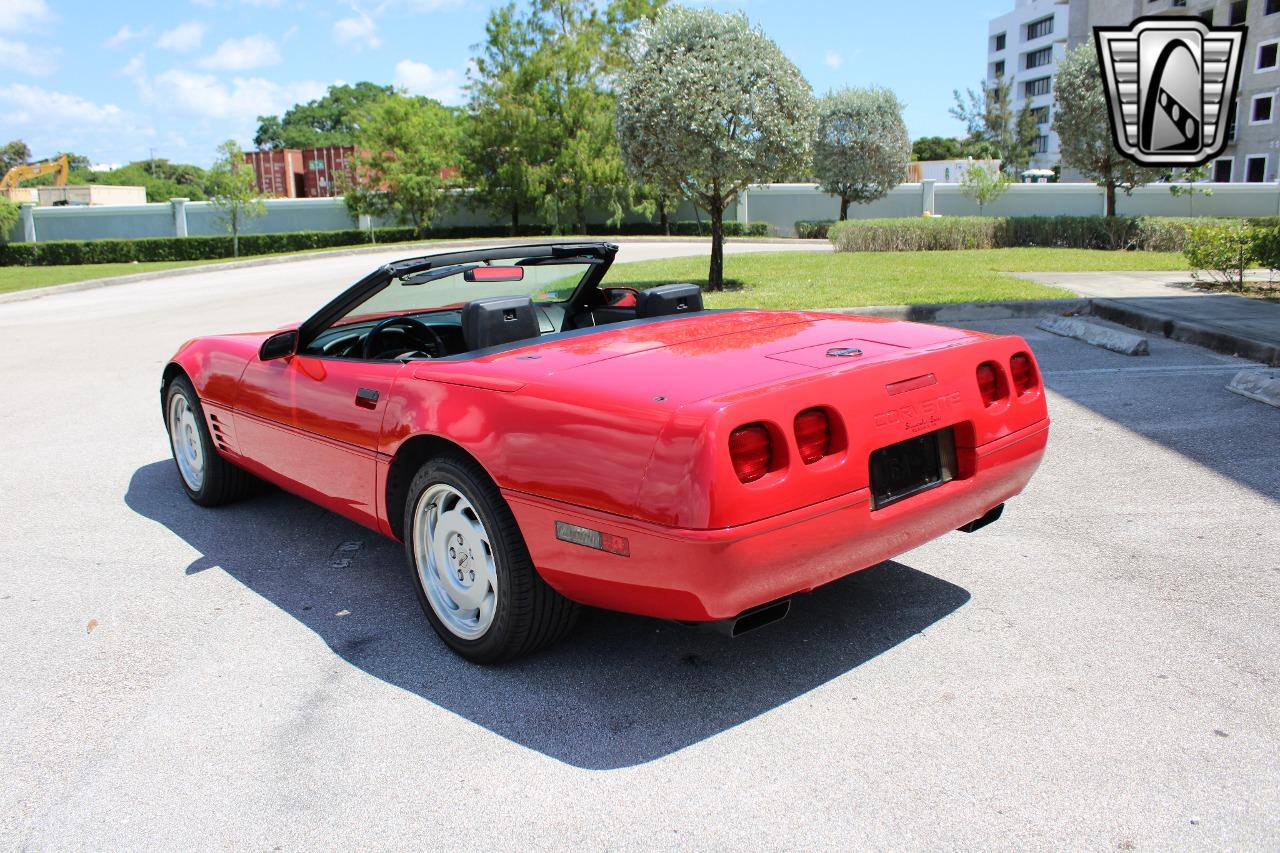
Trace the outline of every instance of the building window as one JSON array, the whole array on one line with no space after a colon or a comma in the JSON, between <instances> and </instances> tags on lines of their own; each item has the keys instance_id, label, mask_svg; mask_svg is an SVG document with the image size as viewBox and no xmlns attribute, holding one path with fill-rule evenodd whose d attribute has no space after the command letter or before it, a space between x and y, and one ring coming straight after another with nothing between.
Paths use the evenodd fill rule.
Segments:
<instances>
[{"instance_id":1,"label":"building window","mask_svg":"<svg viewBox=\"0 0 1280 853\"><path fill-rule=\"evenodd\" d=\"M1027 24L1026 29L1026 40L1030 41L1036 39L1049 35L1053 32L1054 17L1050 16Z\"/></svg>"},{"instance_id":2,"label":"building window","mask_svg":"<svg viewBox=\"0 0 1280 853\"><path fill-rule=\"evenodd\" d=\"M1245 178L1245 182L1256 183L1264 182L1267 162L1267 155L1257 155L1246 158Z\"/></svg>"},{"instance_id":3,"label":"building window","mask_svg":"<svg viewBox=\"0 0 1280 853\"><path fill-rule=\"evenodd\" d=\"M1050 117L1050 107L1046 105L1033 108L1031 112L1036 124L1044 124L1048 122Z\"/></svg>"},{"instance_id":4,"label":"building window","mask_svg":"<svg viewBox=\"0 0 1280 853\"><path fill-rule=\"evenodd\" d=\"M1026 54L1026 68L1031 69L1047 65L1051 63L1053 59L1053 47L1046 47Z\"/></svg>"},{"instance_id":5,"label":"building window","mask_svg":"<svg viewBox=\"0 0 1280 853\"><path fill-rule=\"evenodd\" d=\"M1033 150L1035 154L1044 154L1048 152L1048 136L1044 135L1040 135L1035 138Z\"/></svg>"},{"instance_id":6,"label":"building window","mask_svg":"<svg viewBox=\"0 0 1280 853\"><path fill-rule=\"evenodd\" d=\"M1232 180L1233 158L1225 158L1214 161L1212 179L1216 183L1228 183Z\"/></svg>"},{"instance_id":7,"label":"building window","mask_svg":"<svg viewBox=\"0 0 1280 853\"><path fill-rule=\"evenodd\" d=\"M1228 143L1234 143L1236 138L1238 119L1238 101L1233 101L1230 105L1227 118L1227 139Z\"/></svg>"},{"instance_id":8,"label":"building window","mask_svg":"<svg viewBox=\"0 0 1280 853\"><path fill-rule=\"evenodd\" d=\"M1250 116L1250 124L1266 124L1272 121L1274 95L1270 94L1254 96L1251 103Z\"/></svg>"},{"instance_id":9,"label":"building window","mask_svg":"<svg viewBox=\"0 0 1280 853\"><path fill-rule=\"evenodd\" d=\"M1006 45L1006 33L999 33L994 36L994 43L993 52L998 52L1004 50Z\"/></svg>"},{"instance_id":10,"label":"building window","mask_svg":"<svg viewBox=\"0 0 1280 853\"><path fill-rule=\"evenodd\" d=\"M1031 97L1049 94L1051 90L1051 77L1045 77L1025 82L1024 87L1024 97Z\"/></svg>"},{"instance_id":11,"label":"building window","mask_svg":"<svg viewBox=\"0 0 1280 853\"><path fill-rule=\"evenodd\" d=\"M1275 70L1280 62L1278 55L1280 51L1280 39L1275 39L1268 42L1260 43L1257 49L1255 71L1260 72Z\"/></svg>"},{"instance_id":12,"label":"building window","mask_svg":"<svg viewBox=\"0 0 1280 853\"><path fill-rule=\"evenodd\" d=\"M1229 7L1228 22L1229 25L1239 25L1245 22L1247 15L1247 0L1236 0L1236 2L1232 2Z\"/></svg>"},{"instance_id":13,"label":"building window","mask_svg":"<svg viewBox=\"0 0 1280 853\"><path fill-rule=\"evenodd\" d=\"M1005 62L1002 60L993 63L993 76L998 77L1003 77L1005 70Z\"/></svg>"},{"instance_id":14,"label":"building window","mask_svg":"<svg viewBox=\"0 0 1280 853\"><path fill-rule=\"evenodd\" d=\"M1264 8L1264 15L1270 15L1280 13L1280 0L1266 0Z\"/></svg>"}]
</instances>

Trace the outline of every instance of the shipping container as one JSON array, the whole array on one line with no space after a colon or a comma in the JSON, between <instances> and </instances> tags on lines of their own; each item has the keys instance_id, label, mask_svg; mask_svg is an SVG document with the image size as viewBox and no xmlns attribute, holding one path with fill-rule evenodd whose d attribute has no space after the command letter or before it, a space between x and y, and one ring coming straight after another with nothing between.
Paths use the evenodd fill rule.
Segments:
<instances>
[{"instance_id":1,"label":"shipping container","mask_svg":"<svg viewBox=\"0 0 1280 853\"><path fill-rule=\"evenodd\" d=\"M263 194L279 198L295 198L302 195L304 187L302 153L297 149L278 149L246 152L245 159L254 169L257 189Z\"/></svg>"},{"instance_id":2,"label":"shipping container","mask_svg":"<svg viewBox=\"0 0 1280 853\"><path fill-rule=\"evenodd\" d=\"M300 155L304 170L303 184L305 197L334 197L342 194L345 176L349 174L354 165L351 161L355 149L350 146L329 146L302 149Z\"/></svg>"}]
</instances>

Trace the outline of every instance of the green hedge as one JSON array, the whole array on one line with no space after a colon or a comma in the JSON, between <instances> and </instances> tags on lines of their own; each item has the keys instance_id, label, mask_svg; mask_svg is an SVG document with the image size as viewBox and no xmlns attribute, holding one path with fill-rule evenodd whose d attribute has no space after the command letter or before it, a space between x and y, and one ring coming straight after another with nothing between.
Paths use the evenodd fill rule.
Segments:
<instances>
[{"instance_id":1,"label":"green hedge","mask_svg":"<svg viewBox=\"0 0 1280 853\"><path fill-rule=\"evenodd\" d=\"M795 221L794 225L797 237L805 239L826 239L829 235L829 228L836 222L833 220L821 220L813 221L805 220Z\"/></svg>"},{"instance_id":2,"label":"green hedge","mask_svg":"<svg viewBox=\"0 0 1280 853\"><path fill-rule=\"evenodd\" d=\"M1257 227L1253 235L1253 255L1261 266L1280 272L1280 223L1274 227Z\"/></svg>"},{"instance_id":3,"label":"green hedge","mask_svg":"<svg viewBox=\"0 0 1280 853\"><path fill-rule=\"evenodd\" d=\"M832 224L827 232L837 251L915 251L1023 247L1041 247L1159 251L1184 251L1191 227L1226 225L1240 220L1207 218L1058 216L1054 217L950 217L852 220ZM1257 227L1279 226L1280 217L1244 219L1245 224Z\"/></svg>"},{"instance_id":4,"label":"green hedge","mask_svg":"<svg viewBox=\"0 0 1280 853\"><path fill-rule=\"evenodd\" d=\"M232 239L229 235L208 237L120 239L0 244L0 265L65 265L220 259L233 257ZM272 254L367 244L371 238L367 231L353 230L240 235L240 256ZM423 240L511 236L508 228L500 227L460 227L433 230L423 236ZM651 222L615 227L600 225L590 227L594 233L633 235L663 235L662 226ZM758 222L747 226L737 222L725 222L725 236L767 236L768 224ZM681 221L670 223L672 235L707 236L710 232L710 222ZM376 239L379 244L415 240L412 228L385 228L377 230ZM519 237L551 236L553 229L543 226L531 226L521 230Z\"/></svg>"}]
</instances>

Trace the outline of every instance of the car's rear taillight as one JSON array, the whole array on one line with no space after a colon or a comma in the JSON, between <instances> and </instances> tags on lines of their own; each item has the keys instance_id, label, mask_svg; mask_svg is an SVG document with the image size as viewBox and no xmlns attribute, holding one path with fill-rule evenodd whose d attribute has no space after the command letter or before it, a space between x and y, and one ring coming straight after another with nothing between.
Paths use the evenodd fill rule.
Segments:
<instances>
[{"instance_id":1,"label":"car's rear taillight","mask_svg":"<svg viewBox=\"0 0 1280 853\"><path fill-rule=\"evenodd\" d=\"M739 427L732 432L729 439L730 454L736 474L742 483L748 483L758 480L770 470L773 458L771 437L768 429L762 423L751 423Z\"/></svg>"},{"instance_id":2,"label":"car's rear taillight","mask_svg":"<svg viewBox=\"0 0 1280 853\"><path fill-rule=\"evenodd\" d=\"M1018 395L1022 395L1033 389L1037 384L1034 368L1030 356L1026 353L1017 353L1010 359L1010 370L1014 387Z\"/></svg>"},{"instance_id":3,"label":"car's rear taillight","mask_svg":"<svg viewBox=\"0 0 1280 853\"><path fill-rule=\"evenodd\" d=\"M795 417L794 429L800 456L805 464L811 464L828 455L831 447L831 424L827 414L822 408L811 408L801 412Z\"/></svg>"},{"instance_id":4,"label":"car's rear taillight","mask_svg":"<svg viewBox=\"0 0 1280 853\"><path fill-rule=\"evenodd\" d=\"M993 406L997 400L1003 396L1001 392L1001 383L999 369L994 362L984 362L978 366L976 373L977 381L983 401L986 406Z\"/></svg>"}]
</instances>

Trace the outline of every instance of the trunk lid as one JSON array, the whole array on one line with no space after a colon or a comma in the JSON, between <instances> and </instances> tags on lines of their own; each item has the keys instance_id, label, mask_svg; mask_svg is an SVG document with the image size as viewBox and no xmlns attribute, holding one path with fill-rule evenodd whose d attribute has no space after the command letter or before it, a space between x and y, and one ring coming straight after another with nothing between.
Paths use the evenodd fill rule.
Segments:
<instances>
[{"instance_id":1,"label":"trunk lid","mask_svg":"<svg viewBox=\"0 0 1280 853\"><path fill-rule=\"evenodd\" d=\"M604 393L638 403L661 399L677 405L726 395L762 385L842 368L851 369L907 358L924 351L966 343L980 337L973 333L894 320L805 312L772 312L738 311L688 316L664 322L625 327L541 344L486 359L508 376L526 382L550 381L556 388Z\"/></svg>"}]
</instances>

